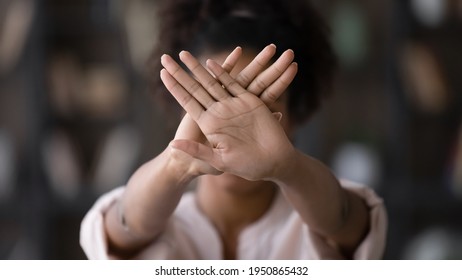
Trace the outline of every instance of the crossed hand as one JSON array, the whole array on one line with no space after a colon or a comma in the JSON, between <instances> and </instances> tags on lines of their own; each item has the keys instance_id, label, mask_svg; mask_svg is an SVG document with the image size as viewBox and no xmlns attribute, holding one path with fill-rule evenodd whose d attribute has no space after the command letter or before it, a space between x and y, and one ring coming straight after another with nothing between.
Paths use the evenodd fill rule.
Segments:
<instances>
[{"instance_id":1,"label":"crossed hand","mask_svg":"<svg viewBox=\"0 0 462 280\"><path fill-rule=\"evenodd\" d=\"M207 70L189 52L183 51L179 54L180 59L192 73L191 76L168 55L162 55L161 62L164 67L160 73L163 83L187 113L182 121L170 146L177 151L176 157L188 162L196 174L219 174L224 171L249 180L270 180L278 176L279 172L294 150L292 145L278 120L281 116L276 112L277 119L267 107L279 98L293 79L297 71L297 65L293 61L293 52L289 50L285 52L269 67L265 68L275 53L275 45L270 45L257 55L253 61L234 78L228 74L234 67L241 54L241 49L237 48L228 57L222 66L210 59L206 62Z\"/></svg>"}]
</instances>

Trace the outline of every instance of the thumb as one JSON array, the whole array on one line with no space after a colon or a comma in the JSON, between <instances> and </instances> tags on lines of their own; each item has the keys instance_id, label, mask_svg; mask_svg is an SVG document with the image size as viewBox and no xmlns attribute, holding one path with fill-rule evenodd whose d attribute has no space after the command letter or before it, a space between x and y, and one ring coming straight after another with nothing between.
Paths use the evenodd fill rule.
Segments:
<instances>
[{"instance_id":1,"label":"thumb","mask_svg":"<svg viewBox=\"0 0 462 280\"><path fill-rule=\"evenodd\" d=\"M171 141L169 145L173 148L180 150L188 154L192 157L206 162L215 168L221 171L217 166L219 162L218 157L213 148L210 147L201 143L189 140L181 139Z\"/></svg>"}]
</instances>

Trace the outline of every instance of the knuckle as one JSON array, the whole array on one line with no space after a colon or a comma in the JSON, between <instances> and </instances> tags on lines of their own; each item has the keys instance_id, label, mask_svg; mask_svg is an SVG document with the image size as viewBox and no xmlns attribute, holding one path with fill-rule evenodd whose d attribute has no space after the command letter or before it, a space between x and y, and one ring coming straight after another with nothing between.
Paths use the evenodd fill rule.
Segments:
<instances>
[{"instance_id":1,"label":"knuckle","mask_svg":"<svg viewBox=\"0 0 462 280\"><path fill-rule=\"evenodd\" d=\"M191 101L192 99L193 98L189 95L184 95L180 97L178 101L179 101L179 102L182 106L183 107L187 106Z\"/></svg>"},{"instance_id":2,"label":"knuckle","mask_svg":"<svg viewBox=\"0 0 462 280\"><path fill-rule=\"evenodd\" d=\"M261 79L258 78L254 80L256 87L260 89L264 89L268 87L267 86L266 82Z\"/></svg>"},{"instance_id":3,"label":"knuckle","mask_svg":"<svg viewBox=\"0 0 462 280\"><path fill-rule=\"evenodd\" d=\"M279 94L277 93L272 90L269 90L264 93L265 98L270 101L273 102L278 99Z\"/></svg>"},{"instance_id":4,"label":"knuckle","mask_svg":"<svg viewBox=\"0 0 462 280\"><path fill-rule=\"evenodd\" d=\"M230 89L231 88L235 87L237 84L237 82L233 80L229 81L225 86L225 87Z\"/></svg>"},{"instance_id":5,"label":"knuckle","mask_svg":"<svg viewBox=\"0 0 462 280\"><path fill-rule=\"evenodd\" d=\"M238 80L240 81L242 86L246 87L251 81L249 76L245 73L240 73L237 79Z\"/></svg>"},{"instance_id":6,"label":"knuckle","mask_svg":"<svg viewBox=\"0 0 462 280\"><path fill-rule=\"evenodd\" d=\"M265 67L266 65L266 61L260 57L257 57L255 60L256 64L260 67Z\"/></svg>"},{"instance_id":7,"label":"knuckle","mask_svg":"<svg viewBox=\"0 0 462 280\"><path fill-rule=\"evenodd\" d=\"M285 88L287 88L290 84L290 80L286 78L282 77L284 78L281 78L276 81L280 87Z\"/></svg>"},{"instance_id":8,"label":"knuckle","mask_svg":"<svg viewBox=\"0 0 462 280\"><path fill-rule=\"evenodd\" d=\"M177 65L173 70L172 68L171 75L174 77L176 77L180 71L181 69L181 67Z\"/></svg>"},{"instance_id":9,"label":"knuckle","mask_svg":"<svg viewBox=\"0 0 462 280\"><path fill-rule=\"evenodd\" d=\"M191 72L195 73L196 72L202 68L202 65L201 64L197 62L198 63L193 63L195 64L191 65L190 71L191 69Z\"/></svg>"},{"instance_id":10,"label":"knuckle","mask_svg":"<svg viewBox=\"0 0 462 280\"><path fill-rule=\"evenodd\" d=\"M233 66L229 63L225 62L222 66L222 67L225 71L229 73L233 68Z\"/></svg>"},{"instance_id":11,"label":"knuckle","mask_svg":"<svg viewBox=\"0 0 462 280\"><path fill-rule=\"evenodd\" d=\"M188 90L189 91L187 92L194 93L198 91L199 91L200 87L201 86L197 83L193 83L189 86Z\"/></svg>"},{"instance_id":12,"label":"knuckle","mask_svg":"<svg viewBox=\"0 0 462 280\"><path fill-rule=\"evenodd\" d=\"M275 64L273 68L273 71L278 75L280 75L286 70L284 69L285 70L281 69L281 67L279 65Z\"/></svg>"},{"instance_id":13,"label":"knuckle","mask_svg":"<svg viewBox=\"0 0 462 280\"><path fill-rule=\"evenodd\" d=\"M211 79L207 81L205 87L206 85L206 89L209 90L217 86L218 84L218 83L215 79Z\"/></svg>"}]
</instances>

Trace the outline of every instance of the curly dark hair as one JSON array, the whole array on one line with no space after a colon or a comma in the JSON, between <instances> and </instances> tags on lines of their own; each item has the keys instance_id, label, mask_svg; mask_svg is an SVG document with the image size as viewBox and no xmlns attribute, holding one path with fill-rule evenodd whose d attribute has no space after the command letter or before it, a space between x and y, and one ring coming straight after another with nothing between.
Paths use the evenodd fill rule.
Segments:
<instances>
[{"instance_id":1,"label":"curly dark hair","mask_svg":"<svg viewBox=\"0 0 462 280\"><path fill-rule=\"evenodd\" d=\"M271 42L277 46L276 58L289 48L294 51L298 65L298 74L289 88L289 109L291 122L298 124L306 120L320 105L322 97L328 94L336 63L336 59L328 38L329 30L320 16L307 0L162 0L158 9L159 29L158 43L149 62L155 90L164 99L173 100L169 94L164 94L166 90L159 78L159 72L162 68L159 58L164 53L176 54L182 50L188 50L196 56L206 53L212 53L231 50L238 46L249 48L258 52Z\"/></svg>"}]
</instances>

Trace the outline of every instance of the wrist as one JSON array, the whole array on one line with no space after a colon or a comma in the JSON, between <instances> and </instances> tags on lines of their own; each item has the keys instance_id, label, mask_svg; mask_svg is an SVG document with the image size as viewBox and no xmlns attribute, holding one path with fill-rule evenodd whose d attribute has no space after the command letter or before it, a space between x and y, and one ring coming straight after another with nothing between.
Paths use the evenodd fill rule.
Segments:
<instances>
[{"instance_id":1,"label":"wrist","mask_svg":"<svg viewBox=\"0 0 462 280\"><path fill-rule=\"evenodd\" d=\"M158 188L159 184L163 186L167 186L171 189L180 189L185 187L195 176L190 171L187 163L180 160L175 156L175 152L172 152L168 146L164 151L155 158L145 163L132 175L127 184L128 190L132 186L139 190L140 187L149 189L154 188Z\"/></svg>"},{"instance_id":2,"label":"wrist","mask_svg":"<svg viewBox=\"0 0 462 280\"><path fill-rule=\"evenodd\" d=\"M158 231L164 227L165 220L162 216L158 219L152 219L153 210L161 204L166 204L162 210L175 208L173 206L179 199L190 182L195 176L189 172L187 164L182 162L172 155L172 152L168 146L164 151L155 158L147 162L140 167L130 179L123 196L114 206L114 216L119 226L125 233L142 240L146 240L152 238ZM165 217L171 214L168 210Z\"/></svg>"},{"instance_id":3,"label":"wrist","mask_svg":"<svg viewBox=\"0 0 462 280\"><path fill-rule=\"evenodd\" d=\"M285 159L280 161L278 165L275 169L272 177L270 180L280 185L286 185L294 178L294 174L297 174L299 166L301 165L302 160L302 156L303 156L301 152L294 148L287 152L286 153Z\"/></svg>"},{"instance_id":4,"label":"wrist","mask_svg":"<svg viewBox=\"0 0 462 280\"><path fill-rule=\"evenodd\" d=\"M176 183L183 184L187 184L194 179L200 175L197 171L192 162L192 158L188 155L182 151L174 148L170 146L168 146L165 152L166 160L165 170L167 174L170 174L173 179L179 181Z\"/></svg>"}]
</instances>

